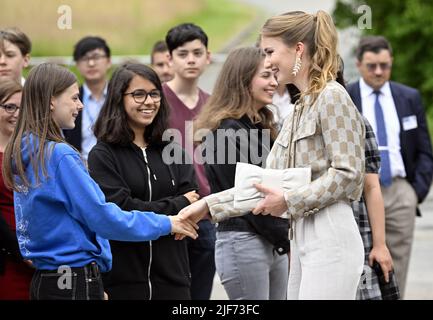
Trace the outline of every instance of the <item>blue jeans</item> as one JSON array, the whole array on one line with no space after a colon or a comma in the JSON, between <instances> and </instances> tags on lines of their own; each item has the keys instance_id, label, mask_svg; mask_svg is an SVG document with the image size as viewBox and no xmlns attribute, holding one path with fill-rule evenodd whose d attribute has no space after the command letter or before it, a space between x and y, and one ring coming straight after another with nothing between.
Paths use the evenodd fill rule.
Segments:
<instances>
[{"instance_id":1,"label":"blue jeans","mask_svg":"<svg viewBox=\"0 0 433 320\"><path fill-rule=\"evenodd\" d=\"M278 255L273 249L273 245L259 235L251 232L235 231L224 231L222 232L217 232L217 238L215 251L216 269L221 281L230 300L284 300L287 298L288 276L289 272L288 265L288 254Z\"/></svg>"},{"instance_id":2,"label":"blue jeans","mask_svg":"<svg viewBox=\"0 0 433 320\"><path fill-rule=\"evenodd\" d=\"M92 263L86 266L71 268L64 272L57 270L36 270L32 279L30 290L30 300L103 300L104 296L104 292L102 280L96 263Z\"/></svg>"}]
</instances>

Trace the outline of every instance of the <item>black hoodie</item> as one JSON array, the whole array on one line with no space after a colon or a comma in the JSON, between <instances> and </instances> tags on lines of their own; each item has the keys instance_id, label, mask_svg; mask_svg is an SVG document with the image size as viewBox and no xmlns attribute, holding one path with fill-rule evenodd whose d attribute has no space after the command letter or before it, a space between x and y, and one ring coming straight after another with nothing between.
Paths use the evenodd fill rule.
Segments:
<instances>
[{"instance_id":1,"label":"black hoodie","mask_svg":"<svg viewBox=\"0 0 433 320\"><path fill-rule=\"evenodd\" d=\"M165 145L149 146L144 150L132 143L126 146L112 145L99 141L89 154L88 161L90 175L98 183L105 195L107 201L116 203L121 209L129 211L133 210L148 211L169 215L175 215L190 202L182 194L197 189L193 166L189 164L165 164L162 159L162 152ZM104 287L110 299L190 299L190 274L186 240L178 241L174 240L174 236L168 235L151 242L132 242L110 241L111 249L113 256L113 266L111 271L104 276ZM185 155L179 145L177 149Z\"/></svg>"}]
</instances>

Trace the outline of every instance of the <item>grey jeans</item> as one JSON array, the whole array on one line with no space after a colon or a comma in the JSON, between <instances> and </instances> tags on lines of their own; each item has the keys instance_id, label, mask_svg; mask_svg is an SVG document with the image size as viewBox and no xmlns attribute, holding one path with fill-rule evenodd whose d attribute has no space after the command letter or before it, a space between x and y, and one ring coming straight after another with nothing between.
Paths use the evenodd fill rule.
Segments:
<instances>
[{"instance_id":1,"label":"grey jeans","mask_svg":"<svg viewBox=\"0 0 433 320\"><path fill-rule=\"evenodd\" d=\"M230 300L285 300L287 297L288 273L288 254L279 255L273 251L273 246L269 242L259 235L250 232L232 231L217 232L215 254L216 270Z\"/></svg>"}]
</instances>

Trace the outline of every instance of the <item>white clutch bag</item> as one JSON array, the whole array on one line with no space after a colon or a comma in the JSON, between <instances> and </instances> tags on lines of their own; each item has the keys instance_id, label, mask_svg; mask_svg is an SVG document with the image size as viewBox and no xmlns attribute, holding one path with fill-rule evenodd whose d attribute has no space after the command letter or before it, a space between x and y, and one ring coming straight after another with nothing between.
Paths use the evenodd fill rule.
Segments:
<instances>
[{"instance_id":1,"label":"white clutch bag","mask_svg":"<svg viewBox=\"0 0 433 320\"><path fill-rule=\"evenodd\" d=\"M262 184L268 187L288 190L300 187L311 182L311 168L290 168L282 170L276 169L264 169L258 166L239 162L236 165L235 185L234 196L234 208L245 212L253 210L259 201L264 198L262 193L257 190L253 185L254 183ZM287 212L280 217L284 218L288 218Z\"/></svg>"}]
</instances>

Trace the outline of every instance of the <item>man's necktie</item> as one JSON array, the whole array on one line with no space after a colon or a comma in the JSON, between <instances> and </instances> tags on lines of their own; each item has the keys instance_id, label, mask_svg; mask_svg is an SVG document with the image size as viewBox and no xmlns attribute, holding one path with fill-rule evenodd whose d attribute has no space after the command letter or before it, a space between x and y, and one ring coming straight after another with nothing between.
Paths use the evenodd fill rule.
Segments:
<instances>
[{"instance_id":1,"label":"man's necktie","mask_svg":"<svg viewBox=\"0 0 433 320\"><path fill-rule=\"evenodd\" d=\"M388 142L386 129L382 107L379 101L380 91L374 91L376 98L374 108L375 108L375 112L377 131L377 138L380 151L381 161L380 176L380 180L381 184L385 187L389 187L392 182L391 168L390 163L390 158L388 146Z\"/></svg>"}]
</instances>

